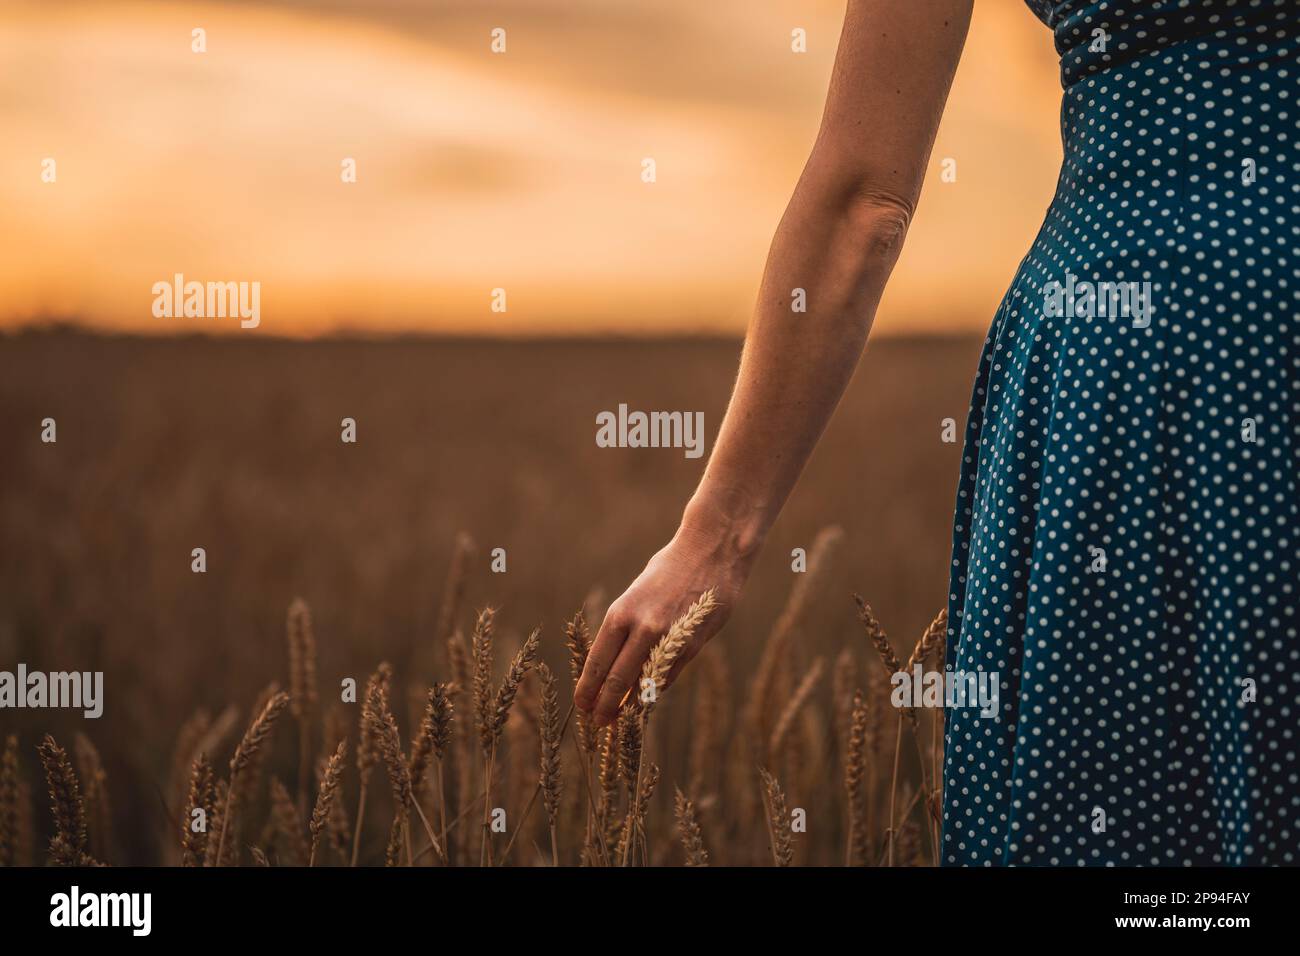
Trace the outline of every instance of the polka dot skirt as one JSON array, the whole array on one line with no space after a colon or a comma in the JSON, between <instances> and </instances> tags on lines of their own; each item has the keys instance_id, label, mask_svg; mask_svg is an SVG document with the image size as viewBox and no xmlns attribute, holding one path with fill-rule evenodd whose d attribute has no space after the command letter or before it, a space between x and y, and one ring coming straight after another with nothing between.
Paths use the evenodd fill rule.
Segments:
<instances>
[{"instance_id":1,"label":"polka dot skirt","mask_svg":"<svg viewBox=\"0 0 1300 956\"><path fill-rule=\"evenodd\" d=\"M1055 198L994 319L980 362L972 399L955 515L948 663L956 671L991 673L1000 691L994 716L958 706L947 713L943 856L952 865L1223 865L1300 863L1300 637L1300 553L1300 5L1292 0L1132 0L1105 2L1029 2L1052 31L1062 61L1064 162Z\"/></svg>"}]
</instances>

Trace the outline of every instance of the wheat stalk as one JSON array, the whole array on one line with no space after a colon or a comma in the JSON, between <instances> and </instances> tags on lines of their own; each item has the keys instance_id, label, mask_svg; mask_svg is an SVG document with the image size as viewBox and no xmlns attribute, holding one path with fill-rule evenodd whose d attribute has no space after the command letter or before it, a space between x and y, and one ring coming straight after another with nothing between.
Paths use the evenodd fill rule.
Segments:
<instances>
[{"instance_id":1,"label":"wheat stalk","mask_svg":"<svg viewBox=\"0 0 1300 956\"><path fill-rule=\"evenodd\" d=\"M883 628L870 607L859 595L853 594L854 599L858 607L859 617L869 640L875 649L885 669L891 678L903 668ZM899 714L895 740L893 766L890 788L889 825L886 836L888 848L888 865L893 866L896 835L895 824L895 803L898 779L903 717L907 718L915 730L918 722L915 709L904 705Z\"/></svg>"},{"instance_id":2,"label":"wheat stalk","mask_svg":"<svg viewBox=\"0 0 1300 956\"><path fill-rule=\"evenodd\" d=\"M413 790L418 794L425 778L433 756L434 740L433 699L434 691L431 687L426 698L424 711L415 737L412 742L408 765L408 770Z\"/></svg>"},{"instance_id":3,"label":"wheat stalk","mask_svg":"<svg viewBox=\"0 0 1300 956\"><path fill-rule=\"evenodd\" d=\"M360 840L367 802L369 779L374 767L380 760L380 751L374 726L368 715L366 704L381 685L386 687L391 679L391 668L387 662L381 662L376 671L367 680L359 724L356 762L359 778L359 793L350 864L355 868L358 859Z\"/></svg>"},{"instance_id":4,"label":"wheat stalk","mask_svg":"<svg viewBox=\"0 0 1300 956\"><path fill-rule=\"evenodd\" d=\"M337 793L341 780L347 748L346 739L342 739L326 764L322 774L315 804L309 823L311 837L310 852L307 865L313 866L322 836L329 830Z\"/></svg>"},{"instance_id":5,"label":"wheat stalk","mask_svg":"<svg viewBox=\"0 0 1300 956\"><path fill-rule=\"evenodd\" d=\"M353 830L348 818L340 782L338 792L330 804L325 826L325 837L330 847L334 850L343 866L347 866L350 861L350 852L352 844ZM322 786L330 761L322 756L317 763L317 777ZM341 766L340 771L345 773L345 768ZM345 739L341 737L340 742L345 743Z\"/></svg>"},{"instance_id":6,"label":"wheat stalk","mask_svg":"<svg viewBox=\"0 0 1300 956\"><path fill-rule=\"evenodd\" d=\"M406 820L413 803L413 790L409 768L403 753L396 721L390 709L387 684L377 684L369 695L363 712L387 771L397 816L401 822L401 828L407 840L408 861L412 859Z\"/></svg>"},{"instance_id":7,"label":"wheat stalk","mask_svg":"<svg viewBox=\"0 0 1300 956\"><path fill-rule=\"evenodd\" d=\"M630 774L630 805L624 827L624 851L621 858L623 866L627 865L637 837L644 831L643 808L638 798L642 785L641 751L649 717L662 691L667 687L670 674L686 650L699 627L718 606L715 589L708 587L670 626L668 630L651 648L641 672L641 695L632 697L632 702L625 710L631 723L636 723L635 729L626 733L620 732L620 738L635 746L634 750L629 745L628 754L633 763L626 763L625 775Z\"/></svg>"},{"instance_id":8,"label":"wheat stalk","mask_svg":"<svg viewBox=\"0 0 1300 956\"><path fill-rule=\"evenodd\" d=\"M476 716L473 711L473 701L470 696L473 686L472 668L470 652L463 635L458 630L447 641L448 658L452 680L448 689L448 693L453 712L471 715L465 731L455 736L449 769L452 775L451 792L459 808L467 806L474 792L473 766L476 749L472 732ZM468 840L458 841L457 848L463 859L468 847Z\"/></svg>"},{"instance_id":9,"label":"wheat stalk","mask_svg":"<svg viewBox=\"0 0 1300 956\"><path fill-rule=\"evenodd\" d=\"M209 841L209 830L214 825L215 803L215 790L213 769L205 754L199 754L192 763L189 789L182 826L181 844L182 848L182 865L186 867L203 867ZM195 824L199 822L203 823L196 831ZM194 811L201 811L197 820Z\"/></svg>"},{"instance_id":10,"label":"wheat stalk","mask_svg":"<svg viewBox=\"0 0 1300 956\"><path fill-rule=\"evenodd\" d=\"M936 616L915 645L905 668L910 674L916 666L924 667L925 663L942 645L946 639L947 625L947 609L943 608ZM923 750L919 725L913 709L913 738L916 746L921 776L921 788L923 793L930 794L930 786L927 777L927 767L929 762ZM939 853L939 836L936 825L932 822L925 829L937 863Z\"/></svg>"},{"instance_id":11,"label":"wheat stalk","mask_svg":"<svg viewBox=\"0 0 1300 956\"><path fill-rule=\"evenodd\" d=\"M303 822L292 797L279 778L272 776L270 783L271 820L275 837L275 845L280 863L289 866L304 866L309 862L310 848L304 833Z\"/></svg>"},{"instance_id":12,"label":"wheat stalk","mask_svg":"<svg viewBox=\"0 0 1300 956\"><path fill-rule=\"evenodd\" d=\"M433 754L436 761L436 773L442 844L450 863L450 848L448 844L446 794L444 778L444 763L452 738L454 718L454 704L447 683L438 683L431 689L429 702L432 725Z\"/></svg>"},{"instance_id":13,"label":"wheat stalk","mask_svg":"<svg viewBox=\"0 0 1300 956\"><path fill-rule=\"evenodd\" d=\"M476 721L483 755L488 755L494 741L492 680L493 662L493 638L495 609L489 607L482 610L477 617L471 643L471 650L473 666L473 689Z\"/></svg>"},{"instance_id":14,"label":"wheat stalk","mask_svg":"<svg viewBox=\"0 0 1300 956\"><path fill-rule=\"evenodd\" d=\"M765 769L760 767L759 772L761 780L774 864L779 867L789 867L793 861L793 838L790 818L784 794L775 778Z\"/></svg>"},{"instance_id":15,"label":"wheat stalk","mask_svg":"<svg viewBox=\"0 0 1300 956\"><path fill-rule=\"evenodd\" d=\"M621 817L618 811L620 769L622 749L619 733L623 720L610 723L605 731L600 754L599 780L601 793L599 819L598 823L601 840L607 849L618 840ZM606 865L613 861L606 858Z\"/></svg>"},{"instance_id":16,"label":"wheat stalk","mask_svg":"<svg viewBox=\"0 0 1300 956\"><path fill-rule=\"evenodd\" d=\"M883 628L871 608L860 595L854 594L853 598L858 608L859 617L869 640L877 652L882 663L890 677L903 668Z\"/></svg>"},{"instance_id":17,"label":"wheat stalk","mask_svg":"<svg viewBox=\"0 0 1300 956\"><path fill-rule=\"evenodd\" d=\"M565 628L571 678L575 689L585 668L592 642L584 608L579 608ZM582 758L585 762L584 772L588 781L592 779L599 750L598 736L590 714L584 711L576 711L576 739ZM585 815L585 829L583 843L583 857L588 860L592 852L595 824L595 813L589 800Z\"/></svg>"},{"instance_id":18,"label":"wheat stalk","mask_svg":"<svg viewBox=\"0 0 1300 956\"><path fill-rule=\"evenodd\" d=\"M216 779L213 789L213 812L209 821L209 831L204 854L203 866L210 867L217 865L217 849L222 840L222 834L225 828L225 809L229 801L229 786L228 781L221 779Z\"/></svg>"},{"instance_id":19,"label":"wheat stalk","mask_svg":"<svg viewBox=\"0 0 1300 956\"><path fill-rule=\"evenodd\" d=\"M56 865L71 866L96 865L87 853L87 833L84 804L77 776L66 753L48 733L38 748L45 773L55 825L55 833L50 843L51 862Z\"/></svg>"},{"instance_id":20,"label":"wheat stalk","mask_svg":"<svg viewBox=\"0 0 1300 956\"><path fill-rule=\"evenodd\" d=\"M919 663L923 665L940 646L946 638L947 626L947 609L943 608L933 620L914 647L905 668L909 672Z\"/></svg>"},{"instance_id":21,"label":"wheat stalk","mask_svg":"<svg viewBox=\"0 0 1300 956\"><path fill-rule=\"evenodd\" d=\"M552 866L559 866L556 829L562 788L560 754L561 734L557 680L545 663L538 663L537 670L542 682L541 712L539 725L540 743L540 768L539 777L550 833Z\"/></svg>"},{"instance_id":22,"label":"wheat stalk","mask_svg":"<svg viewBox=\"0 0 1300 956\"><path fill-rule=\"evenodd\" d=\"M505 676L495 695L488 724L492 745L499 740L522 682L535 663L540 644L540 628L535 628L512 660Z\"/></svg>"},{"instance_id":23,"label":"wheat stalk","mask_svg":"<svg viewBox=\"0 0 1300 956\"><path fill-rule=\"evenodd\" d=\"M869 719L869 709L862 691L856 691L853 697L845 765L845 780L848 811L848 838L846 848L846 865L862 865L869 857L868 823L864 810L864 782L866 760L867 723Z\"/></svg>"},{"instance_id":24,"label":"wheat stalk","mask_svg":"<svg viewBox=\"0 0 1300 956\"><path fill-rule=\"evenodd\" d=\"M480 711L480 736L487 755L485 770L485 796L480 865L491 865L490 834L492 778L497 746L522 681L534 664L540 643L540 628L535 628L514 657L495 695ZM481 672L477 665L475 675L476 699L479 691ZM476 639L476 666L479 658L477 651L479 643ZM490 659L486 673L490 678ZM490 652L490 639L486 646Z\"/></svg>"},{"instance_id":25,"label":"wheat stalk","mask_svg":"<svg viewBox=\"0 0 1300 956\"><path fill-rule=\"evenodd\" d=\"M442 828L442 846L446 847L446 818L442 780L442 761L451 737L452 705L446 684L438 683L428 690L424 712L416 738L413 742L409 763L409 771L417 803L422 785L431 763L437 760L438 794Z\"/></svg>"},{"instance_id":26,"label":"wheat stalk","mask_svg":"<svg viewBox=\"0 0 1300 956\"><path fill-rule=\"evenodd\" d=\"M181 806L188 795L194 760L198 754L210 752L200 748L200 742L209 730L211 723L211 715L205 708L199 708L180 725L172 752L169 777L168 804L172 806Z\"/></svg>"},{"instance_id":27,"label":"wheat stalk","mask_svg":"<svg viewBox=\"0 0 1300 956\"><path fill-rule=\"evenodd\" d=\"M269 737L277 721L290 701L290 697L287 693L277 692L267 701L259 714L250 725L240 742L231 761L230 768L233 783L235 776L246 769L259 753Z\"/></svg>"},{"instance_id":28,"label":"wheat stalk","mask_svg":"<svg viewBox=\"0 0 1300 956\"><path fill-rule=\"evenodd\" d=\"M679 788L675 790L675 813L681 838L686 856L686 865L692 867L707 867L710 861L704 845L701 829L693 802L683 794Z\"/></svg>"},{"instance_id":29,"label":"wheat stalk","mask_svg":"<svg viewBox=\"0 0 1300 956\"><path fill-rule=\"evenodd\" d=\"M445 852L415 795L409 764L402 750L398 726L390 708L387 685L378 685L366 705L367 716L387 770L397 815L400 819L409 863L414 864L414 854L411 846L408 819L411 809L415 810L436 853L445 860Z\"/></svg>"},{"instance_id":30,"label":"wheat stalk","mask_svg":"<svg viewBox=\"0 0 1300 956\"><path fill-rule=\"evenodd\" d=\"M222 817L223 824L213 865L224 865L224 849L228 833L236 824L239 795L239 781L241 773L247 771L266 743L277 721L289 703L289 695L282 692L273 692L243 736L230 763L230 782Z\"/></svg>"},{"instance_id":31,"label":"wheat stalk","mask_svg":"<svg viewBox=\"0 0 1300 956\"><path fill-rule=\"evenodd\" d=\"M484 758L484 802L480 849L480 866L491 864L489 836L492 796L492 781L495 758L495 735L493 731L492 688L493 653L492 642L495 610L489 606L478 614L471 642L474 705L477 731Z\"/></svg>"},{"instance_id":32,"label":"wheat stalk","mask_svg":"<svg viewBox=\"0 0 1300 956\"><path fill-rule=\"evenodd\" d=\"M295 598L288 609L286 627L289 663L291 710L299 726L298 812L301 816L305 811L312 759L312 745L311 722L318 703L317 670L317 649L308 605L300 598Z\"/></svg>"},{"instance_id":33,"label":"wheat stalk","mask_svg":"<svg viewBox=\"0 0 1300 956\"><path fill-rule=\"evenodd\" d=\"M565 628L566 644L569 651L569 662L572 681L576 687L585 668L591 645L591 636L583 610L579 609ZM579 710L576 714L578 739L582 750L588 755L589 765L596 752L598 745L590 714Z\"/></svg>"},{"instance_id":34,"label":"wheat stalk","mask_svg":"<svg viewBox=\"0 0 1300 956\"><path fill-rule=\"evenodd\" d=\"M404 838L407 833L407 816L399 811L394 816L385 853L385 867L396 867L400 865L401 850L404 844Z\"/></svg>"},{"instance_id":35,"label":"wheat stalk","mask_svg":"<svg viewBox=\"0 0 1300 956\"><path fill-rule=\"evenodd\" d=\"M183 808L189 793L190 781L194 761L200 754L211 754L217 752L239 723L239 709L231 705L226 707L216 719L212 719L207 710L199 709L182 724L172 753L168 805ZM185 826L186 822L177 817L176 825Z\"/></svg>"}]
</instances>

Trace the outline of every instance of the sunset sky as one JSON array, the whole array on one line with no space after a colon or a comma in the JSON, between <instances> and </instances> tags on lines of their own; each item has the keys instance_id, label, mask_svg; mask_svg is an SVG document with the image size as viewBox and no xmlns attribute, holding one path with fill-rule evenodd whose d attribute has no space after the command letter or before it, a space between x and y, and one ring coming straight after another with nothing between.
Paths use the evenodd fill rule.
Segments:
<instances>
[{"instance_id":1,"label":"sunset sky","mask_svg":"<svg viewBox=\"0 0 1300 956\"><path fill-rule=\"evenodd\" d=\"M56 318L124 331L279 335L411 331L508 334L739 332L748 319L768 244L816 131L844 5L843 0L310 0L276 3L6 2L0 10L0 328ZM1059 168L1059 87L1050 34L1018 0L981 0L932 160L921 207L878 320L881 331L983 328L1041 221ZM179 272L188 279L261 282L262 325L242 332L236 320L158 319L152 315L152 285ZM957 159L957 182L938 181L943 157ZM791 30L807 30L808 53L791 52ZM491 291L507 290L508 312L491 312ZM506 29L507 53L489 49L494 27ZM358 182L340 181L345 157L356 159ZM207 53L191 52L193 28L206 30ZM645 157L656 160L657 183L640 181ZM41 182L42 161L56 161L57 182Z\"/></svg>"}]
</instances>

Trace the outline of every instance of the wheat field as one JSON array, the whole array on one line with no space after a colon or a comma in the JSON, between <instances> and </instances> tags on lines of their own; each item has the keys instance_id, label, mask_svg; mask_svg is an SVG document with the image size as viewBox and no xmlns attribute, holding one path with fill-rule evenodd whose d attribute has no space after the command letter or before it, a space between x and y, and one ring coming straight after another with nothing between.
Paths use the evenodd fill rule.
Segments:
<instances>
[{"instance_id":1,"label":"wheat field","mask_svg":"<svg viewBox=\"0 0 1300 956\"><path fill-rule=\"evenodd\" d=\"M937 339L875 343L725 629L660 698L630 700L613 728L594 728L571 706L573 679L606 606L668 535L701 466L669 450L600 450L592 442L595 412L625 401L642 407L703 409L711 436L725 406L738 342L248 342L112 339L56 332L11 337L0 343L0 437L14 453L0 479L0 664L105 672L105 717L95 722L67 712L0 711L0 863L324 866L932 865L934 856L941 729L933 710L899 711L888 702L888 673L919 661L940 667L951 503L960 446L940 441L942 419L963 420L978 341ZM643 675L657 688L691 629L711 611L705 594L664 638ZM354 449L338 446L339 418L355 416L361 438ZM33 441L43 417L59 420L57 446ZM208 572L191 574L189 549L207 547ZM808 550L807 572L791 573L794 547ZM505 573L489 570L493 548L509 554Z\"/></svg>"}]
</instances>

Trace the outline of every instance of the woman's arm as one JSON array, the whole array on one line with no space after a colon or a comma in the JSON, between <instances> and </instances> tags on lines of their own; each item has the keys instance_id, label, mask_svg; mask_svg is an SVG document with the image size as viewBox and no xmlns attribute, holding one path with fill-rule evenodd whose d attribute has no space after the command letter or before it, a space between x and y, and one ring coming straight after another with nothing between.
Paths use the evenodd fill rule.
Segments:
<instances>
[{"instance_id":1,"label":"woman's arm","mask_svg":"<svg viewBox=\"0 0 1300 956\"><path fill-rule=\"evenodd\" d=\"M858 362L886 280L896 260L916 204L934 137L966 34L973 0L849 0L819 135L773 241L742 356L738 380L705 473L671 542L653 557L639 577L610 608L596 638L576 690L576 703L603 724L611 720L636 680L650 648L677 615L707 587L717 587L721 604L678 663L685 663L719 629L739 593L756 554L821 435ZM792 289L806 290L806 312L791 312Z\"/></svg>"}]
</instances>

